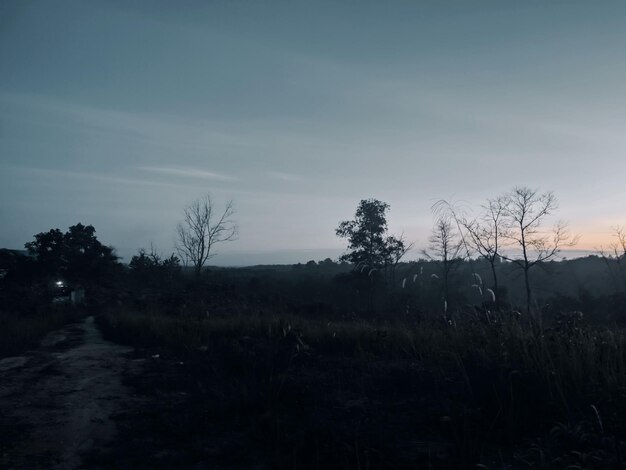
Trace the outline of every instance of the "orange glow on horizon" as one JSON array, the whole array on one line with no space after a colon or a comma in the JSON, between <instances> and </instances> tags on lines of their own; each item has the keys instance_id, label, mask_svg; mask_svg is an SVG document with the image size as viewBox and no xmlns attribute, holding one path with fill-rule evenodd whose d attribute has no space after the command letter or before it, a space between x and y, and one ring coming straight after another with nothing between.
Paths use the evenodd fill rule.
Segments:
<instances>
[{"instance_id":1,"label":"orange glow on horizon","mask_svg":"<svg viewBox=\"0 0 626 470\"><path fill-rule=\"evenodd\" d=\"M579 225L570 227L570 233L573 235L579 235L579 239L575 246L563 250L564 252L570 250L581 250L595 252L602 248L606 250L609 246L617 241L615 234L614 228L620 225L619 223L607 224L603 223L601 224L597 223L592 225L580 226Z\"/></svg>"}]
</instances>

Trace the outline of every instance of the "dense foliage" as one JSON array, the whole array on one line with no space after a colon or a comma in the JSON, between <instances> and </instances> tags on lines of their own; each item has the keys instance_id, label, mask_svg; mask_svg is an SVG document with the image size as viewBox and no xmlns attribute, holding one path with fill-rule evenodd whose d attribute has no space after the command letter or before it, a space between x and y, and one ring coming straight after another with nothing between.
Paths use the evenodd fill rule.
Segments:
<instances>
[{"instance_id":1,"label":"dense foliage","mask_svg":"<svg viewBox=\"0 0 626 470\"><path fill-rule=\"evenodd\" d=\"M34 235L34 240L25 244L29 254L34 257L36 264L36 274L41 279L61 278L74 283L87 283L106 282L118 266L117 259L112 248L102 244L96 237L95 227L79 223L71 227L64 233L56 229Z\"/></svg>"},{"instance_id":2,"label":"dense foliage","mask_svg":"<svg viewBox=\"0 0 626 470\"><path fill-rule=\"evenodd\" d=\"M402 239L387 234L388 228L386 213L389 209L389 205L376 199L361 200L357 208L354 220L341 222L335 233L340 237L348 239L348 252L340 258L356 265L363 265L370 269L384 267L396 263L405 254L407 247Z\"/></svg>"}]
</instances>

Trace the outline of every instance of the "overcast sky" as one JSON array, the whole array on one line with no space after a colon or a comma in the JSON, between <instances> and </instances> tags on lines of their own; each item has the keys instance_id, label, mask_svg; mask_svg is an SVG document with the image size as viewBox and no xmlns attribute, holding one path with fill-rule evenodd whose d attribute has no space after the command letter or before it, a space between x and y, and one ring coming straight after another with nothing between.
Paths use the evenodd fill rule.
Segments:
<instances>
[{"instance_id":1,"label":"overcast sky","mask_svg":"<svg viewBox=\"0 0 626 470\"><path fill-rule=\"evenodd\" d=\"M94 225L100 240L128 259L138 248L153 244L165 254L173 250L175 227L186 203L209 191L218 204L233 199L240 228L239 240L219 248L214 264L302 261L338 256L345 244L333 234L339 221L352 218L359 200L374 197L390 204L390 228L425 247L432 222L431 205L440 197L476 205L517 185L554 191L561 205L557 217L569 220L573 231L583 234L579 248L588 249L606 242L612 225L626 222L626 2L552 1L436 2L156 1L5 1L0 2L0 247L19 248L36 233L81 222Z\"/></svg>"}]
</instances>

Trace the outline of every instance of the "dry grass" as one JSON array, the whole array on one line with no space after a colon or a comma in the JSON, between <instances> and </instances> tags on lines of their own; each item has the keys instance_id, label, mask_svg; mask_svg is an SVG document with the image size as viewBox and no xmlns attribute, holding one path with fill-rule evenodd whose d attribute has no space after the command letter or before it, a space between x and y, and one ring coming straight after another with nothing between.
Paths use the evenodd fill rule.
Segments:
<instances>
[{"instance_id":1,"label":"dry grass","mask_svg":"<svg viewBox=\"0 0 626 470\"><path fill-rule=\"evenodd\" d=\"M458 461L482 461L487 449L496 446L509 449L509 459L513 459L513 449L527 438L548 433L558 423L603 422L602 435L620 440L626 435L622 417L625 410L622 399L626 386L626 337L624 331L590 326L579 322L542 329L507 313L482 319L462 314L449 322L433 319L417 324L400 321L333 321L309 319L292 315L237 315L195 319L126 311L107 314L99 320L109 338L136 346L168 349L189 355L188 359L201 364L210 357L211 369L239 371L223 387L245 390L243 402L261 394L267 410L284 409L284 419L301 409L302 403L289 395L312 380L325 390L324 396L342 396L334 381L346 374L338 383L356 381L361 403L380 403L371 419L393 420L394 414L380 411L405 402L408 408L413 399L426 405L425 410L439 408L449 444ZM429 379L407 376L394 384L380 371L396 370L399 366L410 375L416 366ZM537 439L532 446L549 445L551 455L560 455L550 439ZM327 405L312 398L309 406L322 412ZM420 419L421 410L402 408ZM288 434L280 434L276 439L291 442ZM413 431L397 427L398 436ZM323 364L337 364L329 370ZM523 460L530 461L528 454L523 454Z\"/></svg>"},{"instance_id":2,"label":"dry grass","mask_svg":"<svg viewBox=\"0 0 626 470\"><path fill-rule=\"evenodd\" d=\"M26 314L10 314L0 312L0 357L4 357L18 354L30 348L36 347L41 339L49 332L77 319L81 316L81 312L75 310L69 307L65 308L54 308L50 307L46 313L25 315Z\"/></svg>"},{"instance_id":3,"label":"dry grass","mask_svg":"<svg viewBox=\"0 0 626 470\"><path fill-rule=\"evenodd\" d=\"M575 395L579 398L626 385L626 337L624 331L598 327L572 326L542 331L507 314L503 314L489 322L479 321L472 317L458 318L452 325L438 320L411 325L398 321L391 322L359 321L332 321L309 319L291 315L236 315L197 319L166 316L155 313L118 312L106 314L101 320L110 335L118 341L145 347L165 347L190 351L200 348L217 339L245 337L271 339L292 338L295 348L322 354L333 354L362 358L374 357L425 361L437 369L470 363L474 369L517 371L542 382L548 395L567 409L569 397ZM470 387L476 387L475 380L482 380L480 370L477 377L470 377Z\"/></svg>"}]
</instances>

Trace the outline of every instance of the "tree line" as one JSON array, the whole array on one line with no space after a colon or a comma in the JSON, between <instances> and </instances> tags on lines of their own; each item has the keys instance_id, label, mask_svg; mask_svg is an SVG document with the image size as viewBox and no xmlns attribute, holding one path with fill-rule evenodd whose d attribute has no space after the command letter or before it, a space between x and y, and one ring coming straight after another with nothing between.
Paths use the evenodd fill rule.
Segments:
<instances>
[{"instance_id":1,"label":"tree line","mask_svg":"<svg viewBox=\"0 0 626 470\"><path fill-rule=\"evenodd\" d=\"M442 200L433 205L434 222L427 246L420 254L439 268L434 274L441 288L439 304L445 312L452 297L453 275L464 262L472 264L479 260L489 267L490 279L487 286L477 281L473 286L493 309L500 311L505 294L499 278L498 265L506 261L518 270L525 285L525 313L532 313L534 300L533 273L537 267L557 258L562 249L574 245L579 237L570 235L566 222L549 223L559 207L553 192L542 192L526 187L515 187L511 191L485 201L473 217L467 207ZM200 279L207 262L215 255L218 244L236 240L238 232L233 201L219 208L209 195L203 195L184 208L182 221L177 225L176 251L164 258L152 245L149 250L141 249L131 258L128 268L142 284L156 288L176 279L183 266L189 266L196 280ZM35 235L34 240L24 244L31 257L12 269L7 281L30 278L40 283L53 278L61 278L75 285L90 287L109 284L122 267L112 247L104 245L98 240L94 226L79 223L69 228L67 232L55 229ZM380 284L405 287L406 279L397 279L399 266L405 256L415 245L402 234L390 234L388 223L389 204L376 199L362 199L358 205L353 219L340 222L334 233L347 241L347 249L338 261L352 265L352 276L367 278L369 283L361 285L360 290L374 290ZM622 283L626 289L626 232L618 226L615 230L615 242L599 251L616 285ZM7 260L7 254L0 254L0 269L17 262Z\"/></svg>"},{"instance_id":2,"label":"tree line","mask_svg":"<svg viewBox=\"0 0 626 470\"><path fill-rule=\"evenodd\" d=\"M557 211L558 205L554 192L544 192L520 186L504 194L488 200L481 206L477 216L469 217L467 209L440 199L433 207L435 220L427 248L421 252L427 259L439 262L443 294L442 304L446 309L450 296L450 277L462 261L481 257L490 266L491 286L488 290L496 309L500 309L500 296L501 292L496 266L504 260L514 264L522 272L525 289L525 312L530 314L533 303L533 293L531 274L534 268L557 257L562 249L576 245L578 237L570 235L566 222L560 221L548 226L549 218ZM412 246L402 237L388 236L386 215L389 205L374 198L360 201L354 220L341 222L336 231L337 235L348 240L348 252L342 258L355 264L355 268L368 266L370 274L381 268L385 272L394 267ZM612 245L617 261L621 260L626 252L625 233L618 228L619 244ZM482 285L475 286L482 290Z\"/></svg>"}]
</instances>

